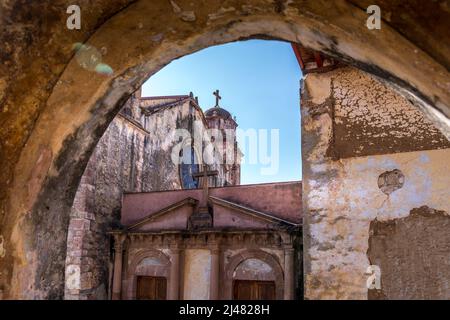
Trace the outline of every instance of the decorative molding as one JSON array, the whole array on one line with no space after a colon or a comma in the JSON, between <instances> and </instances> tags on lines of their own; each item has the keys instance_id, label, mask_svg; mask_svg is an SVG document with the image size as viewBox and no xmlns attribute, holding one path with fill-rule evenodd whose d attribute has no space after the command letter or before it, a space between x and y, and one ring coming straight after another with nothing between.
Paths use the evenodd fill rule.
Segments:
<instances>
[{"instance_id":1,"label":"decorative molding","mask_svg":"<svg viewBox=\"0 0 450 320\"><path fill-rule=\"evenodd\" d=\"M148 247L146 248L159 247L170 248L174 246L194 248L208 248L216 246L239 247L244 246L250 248L263 246L282 249L287 245L292 244L297 236L301 236L291 232L275 230L213 230L189 231L183 230L181 231L167 231L161 232L153 231L143 232L132 232L128 233L129 245L130 248L137 248Z\"/></svg>"},{"instance_id":2,"label":"decorative molding","mask_svg":"<svg viewBox=\"0 0 450 320\"><path fill-rule=\"evenodd\" d=\"M122 252L124 247L124 243L126 239L126 235L124 234L117 233L115 234L114 235L114 251L117 253L115 254L120 253Z\"/></svg>"}]
</instances>

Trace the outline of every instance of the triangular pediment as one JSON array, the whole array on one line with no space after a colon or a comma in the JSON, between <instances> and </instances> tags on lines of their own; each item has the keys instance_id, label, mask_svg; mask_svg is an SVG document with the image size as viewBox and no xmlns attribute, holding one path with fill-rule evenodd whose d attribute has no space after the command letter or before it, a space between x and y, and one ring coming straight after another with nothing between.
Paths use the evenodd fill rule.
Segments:
<instances>
[{"instance_id":1,"label":"triangular pediment","mask_svg":"<svg viewBox=\"0 0 450 320\"><path fill-rule=\"evenodd\" d=\"M209 201L213 209L213 228L218 229L254 229L258 230L277 229L296 229L300 225L293 222L276 216L272 214L251 208L238 203L217 197L210 196ZM143 218L127 226L127 231L138 232L172 230L186 230L188 226L188 220L195 208L198 204L198 200L189 197L169 205L157 211L149 213Z\"/></svg>"},{"instance_id":2,"label":"triangular pediment","mask_svg":"<svg viewBox=\"0 0 450 320\"><path fill-rule=\"evenodd\" d=\"M227 200L211 196L209 197L214 209L214 227L219 228L256 229L293 229L299 227L299 225L295 223L275 216L269 213L264 212Z\"/></svg>"},{"instance_id":3,"label":"triangular pediment","mask_svg":"<svg viewBox=\"0 0 450 320\"><path fill-rule=\"evenodd\" d=\"M182 200L172 204L155 212L150 213L143 218L126 227L128 231L135 231L148 229L152 229L179 228L183 228L186 226L187 220L192 211L192 208L196 206L198 202L196 199L189 197Z\"/></svg>"}]
</instances>

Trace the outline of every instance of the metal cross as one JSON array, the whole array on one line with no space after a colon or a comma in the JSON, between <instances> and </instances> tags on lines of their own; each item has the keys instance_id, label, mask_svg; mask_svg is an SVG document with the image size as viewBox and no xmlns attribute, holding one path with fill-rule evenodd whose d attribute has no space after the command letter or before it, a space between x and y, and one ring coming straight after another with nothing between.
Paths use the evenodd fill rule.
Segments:
<instances>
[{"instance_id":1,"label":"metal cross","mask_svg":"<svg viewBox=\"0 0 450 320\"><path fill-rule=\"evenodd\" d=\"M219 94L219 90L215 90L217 91L213 92L213 95L217 96L216 97L216 103L215 107L219 107L219 100L222 98Z\"/></svg>"}]
</instances>

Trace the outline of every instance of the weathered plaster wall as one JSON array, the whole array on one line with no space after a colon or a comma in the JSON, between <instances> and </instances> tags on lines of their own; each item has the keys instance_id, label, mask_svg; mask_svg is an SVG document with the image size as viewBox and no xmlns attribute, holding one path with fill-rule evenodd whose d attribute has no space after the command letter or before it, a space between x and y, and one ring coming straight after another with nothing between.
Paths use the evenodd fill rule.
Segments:
<instances>
[{"instance_id":1,"label":"weathered plaster wall","mask_svg":"<svg viewBox=\"0 0 450 320\"><path fill-rule=\"evenodd\" d=\"M326 166L312 165L315 174L330 174L330 179L326 182L313 179L309 181L310 191L308 197L308 203L310 215L309 233L310 241L308 251L310 263L306 278L306 297L311 298L331 298L344 299L351 298L362 299L367 298L366 281L368 277L365 273L368 266L375 263L370 262L367 255L369 243L369 227L372 220L384 221L407 217L412 209L425 205L449 212L450 208L449 202L450 194L448 187L450 164L444 160L450 158L450 149L445 150L427 151L346 159ZM378 177L381 173L399 168L405 176L405 186L389 195L382 193L377 184ZM404 284L402 293L397 293L397 297L407 298L408 287L417 287L429 292L434 290L432 286L421 288L422 282L413 281ZM440 259L448 261L450 252L429 247L422 259L438 254ZM411 265L402 271L418 273L423 278L430 276L426 269L417 270ZM438 228L441 233L427 234L427 238L448 232L448 225L442 224ZM413 255L412 243L404 242L398 245ZM385 282L383 277L386 268L381 268L382 286ZM399 238L391 237L386 242L396 242ZM418 241L419 234L410 236ZM436 289L444 284L434 283ZM381 254L388 255L387 251ZM414 232L415 228L408 231Z\"/></svg>"},{"instance_id":2,"label":"weathered plaster wall","mask_svg":"<svg viewBox=\"0 0 450 320\"><path fill-rule=\"evenodd\" d=\"M151 134L148 134L145 143L149 151L144 154L159 158L146 160L145 163L150 163L150 167L144 170L143 182L146 186L141 191L181 189L181 183L179 180L178 166L171 161L170 155L174 147L179 144L188 147L191 143L191 139L199 139L200 141L194 141L194 148L197 155L197 159L199 163L204 163L208 156L208 170L219 170L218 176L209 178L209 185L214 186L222 186L226 184L231 184L230 179L226 179L225 174L225 167L221 158L217 152L207 149L209 138L208 124L205 120L203 113L199 106L194 107L193 99L188 99L172 107L164 108L148 117L143 114L139 117L140 124ZM152 106L155 102L144 98L139 101L139 106L142 107ZM174 129L184 129L190 136L183 137L180 142L179 131ZM169 102L169 98L161 100ZM202 134L197 137L197 133ZM165 169L165 173L160 171ZM161 180L167 179L167 182Z\"/></svg>"},{"instance_id":3,"label":"weathered plaster wall","mask_svg":"<svg viewBox=\"0 0 450 320\"><path fill-rule=\"evenodd\" d=\"M210 282L211 260L210 250L202 249L189 249L185 250L184 263L184 278L183 299L188 300L208 300L210 291Z\"/></svg>"},{"instance_id":4,"label":"weathered plaster wall","mask_svg":"<svg viewBox=\"0 0 450 320\"><path fill-rule=\"evenodd\" d=\"M330 78L330 83L322 83L332 90L331 97L333 103L332 110L334 119L333 124L333 143L330 151L331 155L337 158L345 158L349 157L423 150L450 148L450 143L442 133L420 112L407 100L376 79L355 69L345 68L336 70Z\"/></svg>"},{"instance_id":5,"label":"weathered plaster wall","mask_svg":"<svg viewBox=\"0 0 450 320\"><path fill-rule=\"evenodd\" d=\"M306 76L302 93L303 208L304 215L305 285L305 298L310 299L368 299L366 268L372 263L368 256L371 223L375 220L386 221L408 217L412 209L425 206L450 213L449 164L450 149L434 150L422 150L447 146L430 124L414 113L406 100L398 97L392 97L393 93L372 77L350 68L345 68L322 74L310 74ZM448 286L448 279L439 278L440 283L423 289L421 285L430 281L413 281L404 283L405 288L390 295L393 263L399 262L395 257L388 261L380 262L382 289L387 288L387 297L408 297L411 290L425 292L431 297L431 291ZM404 175L403 186L389 194L382 192L378 185L378 179L381 174L398 168ZM434 255L436 259L449 260L450 251L442 251L440 247L431 245L421 252L423 261ZM420 269L404 266L404 279L413 274L411 278L417 280L418 275L424 278L430 277L426 268ZM408 243L398 243L398 236L383 240L394 247L410 250ZM432 237L448 231L446 223L433 227L441 231L427 237ZM348 91L348 82L352 78L359 91ZM383 128L383 143L376 135L380 133L373 123ZM423 144L430 136L439 143L435 144ZM406 153L400 146L406 144L410 147ZM347 141L337 141L336 136L346 137ZM346 123L341 117L345 111ZM375 154L367 156L359 156L364 153ZM425 243L434 243L428 238ZM418 240L414 234L411 238Z\"/></svg>"}]
</instances>

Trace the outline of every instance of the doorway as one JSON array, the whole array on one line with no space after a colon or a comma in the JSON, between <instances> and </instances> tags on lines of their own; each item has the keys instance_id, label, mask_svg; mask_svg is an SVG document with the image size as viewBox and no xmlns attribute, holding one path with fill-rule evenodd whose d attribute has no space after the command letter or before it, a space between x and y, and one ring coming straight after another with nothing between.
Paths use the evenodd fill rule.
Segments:
<instances>
[{"instance_id":1,"label":"doorway","mask_svg":"<svg viewBox=\"0 0 450 320\"><path fill-rule=\"evenodd\" d=\"M136 300L167 300L167 279L164 277L140 276L137 277L137 281Z\"/></svg>"},{"instance_id":2,"label":"doorway","mask_svg":"<svg viewBox=\"0 0 450 320\"><path fill-rule=\"evenodd\" d=\"M234 300L275 300L275 281L265 281L243 280L234 280L233 297Z\"/></svg>"}]
</instances>

